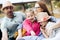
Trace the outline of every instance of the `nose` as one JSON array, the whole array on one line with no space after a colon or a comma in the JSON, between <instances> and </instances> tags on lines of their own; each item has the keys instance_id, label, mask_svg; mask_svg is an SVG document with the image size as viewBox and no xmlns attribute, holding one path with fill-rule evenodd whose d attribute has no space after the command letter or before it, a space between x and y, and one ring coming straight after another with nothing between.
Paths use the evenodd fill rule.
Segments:
<instances>
[{"instance_id":1,"label":"nose","mask_svg":"<svg viewBox=\"0 0 60 40\"><path fill-rule=\"evenodd\" d=\"M8 11L11 11L10 7L9 9L8 7Z\"/></svg>"}]
</instances>

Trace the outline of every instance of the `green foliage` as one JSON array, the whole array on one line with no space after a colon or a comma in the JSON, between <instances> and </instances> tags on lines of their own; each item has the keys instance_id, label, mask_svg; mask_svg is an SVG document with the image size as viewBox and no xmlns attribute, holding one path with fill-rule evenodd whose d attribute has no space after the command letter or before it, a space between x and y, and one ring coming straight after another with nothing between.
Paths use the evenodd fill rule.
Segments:
<instances>
[{"instance_id":1,"label":"green foliage","mask_svg":"<svg viewBox=\"0 0 60 40\"><path fill-rule=\"evenodd\" d=\"M58 1L57 6L60 7L60 2L59 3Z\"/></svg>"},{"instance_id":2,"label":"green foliage","mask_svg":"<svg viewBox=\"0 0 60 40\"><path fill-rule=\"evenodd\" d=\"M56 1L60 1L60 0L54 0Z\"/></svg>"},{"instance_id":3,"label":"green foliage","mask_svg":"<svg viewBox=\"0 0 60 40\"><path fill-rule=\"evenodd\" d=\"M34 3L29 3L24 5L26 9L34 7Z\"/></svg>"},{"instance_id":4,"label":"green foliage","mask_svg":"<svg viewBox=\"0 0 60 40\"><path fill-rule=\"evenodd\" d=\"M22 9L22 7L23 6L19 5L17 6L16 6L14 10L17 11Z\"/></svg>"},{"instance_id":5,"label":"green foliage","mask_svg":"<svg viewBox=\"0 0 60 40\"><path fill-rule=\"evenodd\" d=\"M55 6L60 7L60 1L57 1L55 0L54 5Z\"/></svg>"}]
</instances>

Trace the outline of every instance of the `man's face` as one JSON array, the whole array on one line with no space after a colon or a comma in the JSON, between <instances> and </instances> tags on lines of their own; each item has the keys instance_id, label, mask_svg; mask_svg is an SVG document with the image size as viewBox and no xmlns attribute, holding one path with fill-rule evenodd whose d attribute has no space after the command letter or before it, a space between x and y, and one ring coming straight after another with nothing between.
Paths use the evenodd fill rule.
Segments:
<instances>
[{"instance_id":1,"label":"man's face","mask_svg":"<svg viewBox=\"0 0 60 40\"><path fill-rule=\"evenodd\" d=\"M13 7L12 6L8 6L4 8L3 11L7 16L9 16L13 15Z\"/></svg>"}]
</instances>

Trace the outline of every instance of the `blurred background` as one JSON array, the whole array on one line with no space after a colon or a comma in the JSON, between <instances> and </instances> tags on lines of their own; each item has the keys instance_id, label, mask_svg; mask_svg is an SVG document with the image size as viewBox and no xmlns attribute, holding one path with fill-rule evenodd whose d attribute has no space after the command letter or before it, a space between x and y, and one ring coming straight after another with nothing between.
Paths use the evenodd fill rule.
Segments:
<instances>
[{"instance_id":1,"label":"blurred background","mask_svg":"<svg viewBox=\"0 0 60 40\"><path fill-rule=\"evenodd\" d=\"M29 8L33 8L35 4L37 1L41 1L45 2L51 14L52 15L56 17L56 18L60 18L60 0L8 0L10 1L14 4L16 8L15 7L14 11L18 11L25 12L25 10ZM0 9L1 9L2 5L2 3L6 0L0 0ZM1 19L4 15L1 11L1 10L0 11L0 17Z\"/></svg>"}]
</instances>

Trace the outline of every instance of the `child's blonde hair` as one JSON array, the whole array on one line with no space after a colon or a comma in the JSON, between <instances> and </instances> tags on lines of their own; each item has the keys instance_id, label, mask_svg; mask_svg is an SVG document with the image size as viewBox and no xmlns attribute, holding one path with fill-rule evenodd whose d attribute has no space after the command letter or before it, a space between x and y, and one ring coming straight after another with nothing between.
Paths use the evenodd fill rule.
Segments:
<instances>
[{"instance_id":1,"label":"child's blonde hair","mask_svg":"<svg viewBox=\"0 0 60 40\"><path fill-rule=\"evenodd\" d=\"M25 13L26 13L30 12L34 14L34 12L33 8L28 8L30 9L27 9Z\"/></svg>"}]
</instances>

